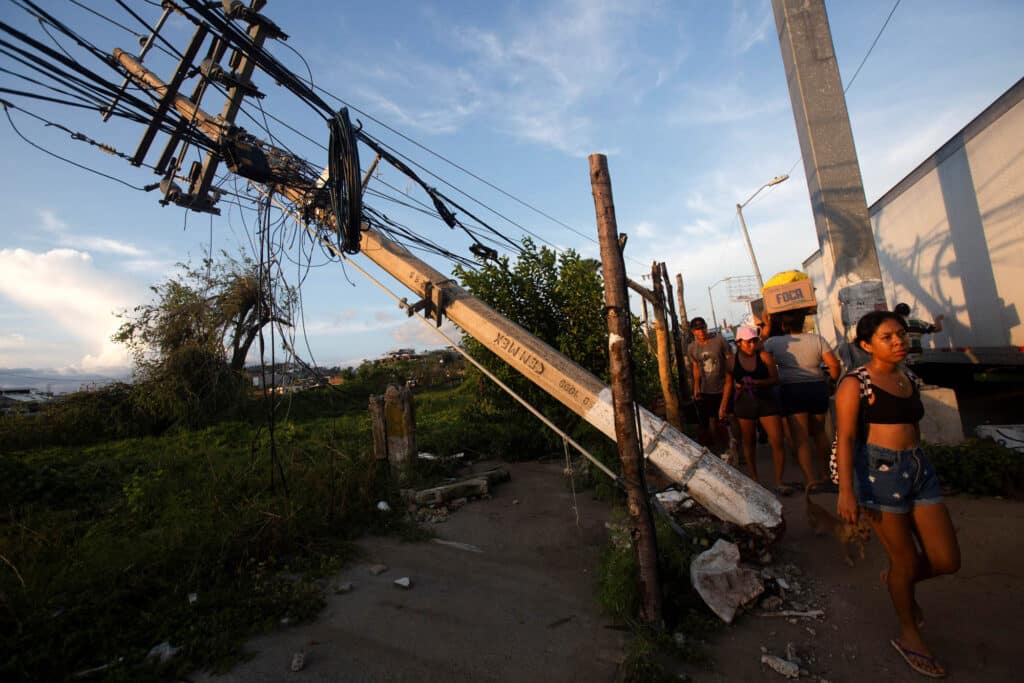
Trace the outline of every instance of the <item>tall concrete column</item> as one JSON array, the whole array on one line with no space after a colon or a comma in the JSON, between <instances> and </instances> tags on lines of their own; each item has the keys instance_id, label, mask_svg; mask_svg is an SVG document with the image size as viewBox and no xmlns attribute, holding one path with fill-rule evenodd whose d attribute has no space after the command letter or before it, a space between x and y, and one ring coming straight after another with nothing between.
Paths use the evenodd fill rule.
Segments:
<instances>
[{"instance_id":1,"label":"tall concrete column","mask_svg":"<svg viewBox=\"0 0 1024 683\"><path fill-rule=\"evenodd\" d=\"M837 340L852 340L856 321L868 311L887 308L880 269L844 94L833 46L824 0L772 0L781 49L803 160L832 311Z\"/></svg>"}]
</instances>

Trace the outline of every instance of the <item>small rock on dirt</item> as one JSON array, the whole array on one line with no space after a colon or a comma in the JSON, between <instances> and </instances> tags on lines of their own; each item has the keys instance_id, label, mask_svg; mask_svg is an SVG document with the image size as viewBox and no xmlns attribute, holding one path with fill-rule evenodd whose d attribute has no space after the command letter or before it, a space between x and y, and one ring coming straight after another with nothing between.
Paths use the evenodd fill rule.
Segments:
<instances>
[{"instance_id":1,"label":"small rock on dirt","mask_svg":"<svg viewBox=\"0 0 1024 683\"><path fill-rule=\"evenodd\" d=\"M371 564L367 569L371 575L379 575L387 571L388 567L383 564Z\"/></svg>"},{"instance_id":2,"label":"small rock on dirt","mask_svg":"<svg viewBox=\"0 0 1024 683\"><path fill-rule=\"evenodd\" d=\"M400 588L407 589L411 588L412 583L410 577L403 577L396 579L393 583Z\"/></svg>"},{"instance_id":3,"label":"small rock on dirt","mask_svg":"<svg viewBox=\"0 0 1024 683\"><path fill-rule=\"evenodd\" d=\"M334 592L337 594L343 594L351 592L355 585L351 582L343 582L335 585Z\"/></svg>"},{"instance_id":4,"label":"small rock on dirt","mask_svg":"<svg viewBox=\"0 0 1024 683\"><path fill-rule=\"evenodd\" d=\"M151 648L146 658L148 660L157 659L161 664L168 661L176 655L181 649L173 646L167 640Z\"/></svg>"},{"instance_id":5,"label":"small rock on dirt","mask_svg":"<svg viewBox=\"0 0 1024 683\"><path fill-rule=\"evenodd\" d=\"M291 661L290 668L292 672L299 672L304 668L305 664L305 657L303 652L298 652L293 654Z\"/></svg>"},{"instance_id":6,"label":"small rock on dirt","mask_svg":"<svg viewBox=\"0 0 1024 683\"><path fill-rule=\"evenodd\" d=\"M762 654L761 659L761 663L766 665L778 673L788 678L798 678L800 674L800 670L798 665L785 659L772 655L766 654Z\"/></svg>"},{"instance_id":7,"label":"small rock on dirt","mask_svg":"<svg viewBox=\"0 0 1024 683\"><path fill-rule=\"evenodd\" d=\"M774 595L763 598L760 604L761 608L766 611L776 611L781 609L784 603L781 597Z\"/></svg>"}]
</instances>

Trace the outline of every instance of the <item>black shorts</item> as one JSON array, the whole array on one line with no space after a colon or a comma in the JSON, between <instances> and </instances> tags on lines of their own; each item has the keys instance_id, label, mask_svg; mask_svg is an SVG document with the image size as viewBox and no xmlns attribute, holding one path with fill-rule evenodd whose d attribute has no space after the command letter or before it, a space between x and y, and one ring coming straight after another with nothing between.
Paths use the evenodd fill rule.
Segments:
<instances>
[{"instance_id":1,"label":"black shorts","mask_svg":"<svg viewBox=\"0 0 1024 683\"><path fill-rule=\"evenodd\" d=\"M697 403L697 408L700 414L701 419L705 421L712 419L718 420L723 394L721 393L700 393ZM729 414L732 410L732 401L730 400L727 411Z\"/></svg>"},{"instance_id":2,"label":"black shorts","mask_svg":"<svg viewBox=\"0 0 1024 683\"><path fill-rule=\"evenodd\" d=\"M780 409L773 395L762 393L751 394L743 389L734 400L734 413L737 418L748 420L756 420L760 417L780 415Z\"/></svg>"},{"instance_id":3,"label":"black shorts","mask_svg":"<svg viewBox=\"0 0 1024 683\"><path fill-rule=\"evenodd\" d=\"M829 393L828 386L823 380L780 385L780 405L784 416L803 413L818 415L827 413L829 405Z\"/></svg>"}]
</instances>

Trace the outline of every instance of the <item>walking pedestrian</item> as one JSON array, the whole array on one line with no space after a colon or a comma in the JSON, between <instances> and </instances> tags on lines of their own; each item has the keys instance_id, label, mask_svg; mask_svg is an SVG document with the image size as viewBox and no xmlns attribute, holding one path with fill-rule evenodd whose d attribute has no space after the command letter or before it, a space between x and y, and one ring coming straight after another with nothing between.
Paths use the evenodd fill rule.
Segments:
<instances>
[{"instance_id":1,"label":"walking pedestrian","mask_svg":"<svg viewBox=\"0 0 1024 683\"><path fill-rule=\"evenodd\" d=\"M765 430L772 453L776 495L789 496L793 490L782 482L784 464L783 433L782 421L773 390L778 381L778 373L775 363L770 354L762 349L760 336L756 327L744 325L736 330L737 353L726 375L722 402L720 406L720 417L725 418L728 408L727 396L733 395L733 410L741 431L741 452L746 461L749 475L755 481L759 481L756 456L758 423Z\"/></svg>"},{"instance_id":2,"label":"walking pedestrian","mask_svg":"<svg viewBox=\"0 0 1024 683\"><path fill-rule=\"evenodd\" d=\"M921 635L923 613L915 598L915 584L936 576L955 573L960 568L960 552L956 534L942 495L936 473L921 447L919 422L925 413L916 381L901 365L911 348L904 319L895 312L877 311L864 315L857 324L856 343L872 357L865 366L869 383L849 375L841 382L836 395L837 433L837 461L839 480L837 514L849 523L856 523L860 514L865 514L889 557L889 567L881 576L889 591L899 624L899 635L889 641L911 668L923 675L937 678L945 676L945 669L932 654Z\"/></svg>"},{"instance_id":3,"label":"walking pedestrian","mask_svg":"<svg viewBox=\"0 0 1024 683\"><path fill-rule=\"evenodd\" d=\"M726 450L728 444L720 444L718 423L719 417L719 410L723 397L726 369L732 362L732 354L728 344L722 335L710 332L706 322L702 317L694 317L689 324L695 339L688 345L686 354L691 361L693 384L693 395L703 427L708 427L709 434L707 446L720 453Z\"/></svg>"},{"instance_id":4,"label":"walking pedestrian","mask_svg":"<svg viewBox=\"0 0 1024 683\"><path fill-rule=\"evenodd\" d=\"M825 431L825 419L829 406L830 388L821 366L827 367L828 376L834 381L839 377L840 365L831 346L821 335L803 332L806 312L800 309L771 315L773 326L777 320L783 334L771 337L764 342L764 349L772 355L778 368L779 376L779 399L781 410L788 423L791 437L796 448L798 461L804 477L804 488L825 485L817 478L814 460L818 459L826 470L830 447Z\"/></svg>"}]
</instances>

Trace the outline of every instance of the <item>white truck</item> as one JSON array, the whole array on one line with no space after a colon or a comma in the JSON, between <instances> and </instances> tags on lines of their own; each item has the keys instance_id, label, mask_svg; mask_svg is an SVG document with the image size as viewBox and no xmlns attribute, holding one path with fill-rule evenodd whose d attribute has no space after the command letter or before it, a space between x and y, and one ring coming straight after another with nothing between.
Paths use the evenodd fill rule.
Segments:
<instances>
[{"instance_id":1,"label":"white truck","mask_svg":"<svg viewBox=\"0 0 1024 683\"><path fill-rule=\"evenodd\" d=\"M903 301L911 306L911 317L929 321L944 315L942 331L923 337L923 353L913 361L925 377L939 371L948 378L968 378L972 372L997 367L1024 367L1024 325L1021 318L1024 301L1024 79L1020 80L971 122L868 208L889 308ZM819 249L802 263L816 287L818 330L834 342L835 332L829 307L831 278L825 276Z\"/></svg>"}]
</instances>

